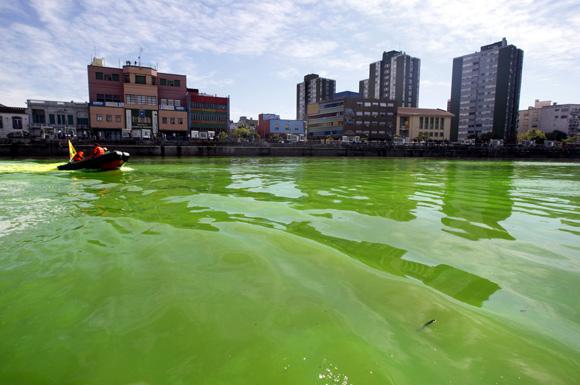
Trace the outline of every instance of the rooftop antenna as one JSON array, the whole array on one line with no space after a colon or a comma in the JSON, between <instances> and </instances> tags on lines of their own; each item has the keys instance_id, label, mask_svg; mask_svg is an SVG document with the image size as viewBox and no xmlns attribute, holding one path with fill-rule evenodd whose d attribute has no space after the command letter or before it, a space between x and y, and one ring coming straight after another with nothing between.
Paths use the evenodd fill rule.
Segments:
<instances>
[{"instance_id":1,"label":"rooftop antenna","mask_svg":"<svg viewBox=\"0 0 580 385\"><path fill-rule=\"evenodd\" d=\"M140 49L138 59L139 66L141 66L141 56L143 49L141 46Z\"/></svg>"}]
</instances>

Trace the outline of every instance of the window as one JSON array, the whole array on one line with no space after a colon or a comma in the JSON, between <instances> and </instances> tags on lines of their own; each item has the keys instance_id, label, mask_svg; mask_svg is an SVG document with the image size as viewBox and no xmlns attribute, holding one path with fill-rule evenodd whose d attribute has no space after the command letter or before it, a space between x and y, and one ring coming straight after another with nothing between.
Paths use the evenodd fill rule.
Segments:
<instances>
[{"instance_id":1,"label":"window","mask_svg":"<svg viewBox=\"0 0 580 385\"><path fill-rule=\"evenodd\" d=\"M53 125L56 124L55 121L55 115L53 114L49 114L49 124Z\"/></svg>"},{"instance_id":2,"label":"window","mask_svg":"<svg viewBox=\"0 0 580 385\"><path fill-rule=\"evenodd\" d=\"M156 105L157 103L157 97L153 96L133 95L127 94L129 95L125 95L127 104L145 104Z\"/></svg>"},{"instance_id":3,"label":"window","mask_svg":"<svg viewBox=\"0 0 580 385\"><path fill-rule=\"evenodd\" d=\"M64 115L58 114L57 115L57 124L60 126L65 125L65 119Z\"/></svg>"},{"instance_id":4,"label":"window","mask_svg":"<svg viewBox=\"0 0 580 385\"><path fill-rule=\"evenodd\" d=\"M44 110L34 109L32 111L32 116L33 124L45 124L45 112Z\"/></svg>"},{"instance_id":5,"label":"window","mask_svg":"<svg viewBox=\"0 0 580 385\"><path fill-rule=\"evenodd\" d=\"M180 87L180 80L174 80L174 87Z\"/></svg>"},{"instance_id":6,"label":"window","mask_svg":"<svg viewBox=\"0 0 580 385\"><path fill-rule=\"evenodd\" d=\"M112 122L112 115L106 115L106 121L108 122Z\"/></svg>"},{"instance_id":7,"label":"window","mask_svg":"<svg viewBox=\"0 0 580 385\"><path fill-rule=\"evenodd\" d=\"M135 75L135 83L138 84L146 84L146 76L142 75Z\"/></svg>"},{"instance_id":8,"label":"window","mask_svg":"<svg viewBox=\"0 0 580 385\"><path fill-rule=\"evenodd\" d=\"M67 122L69 126L75 125L74 124L74 119L73 115L70 115L70 113L67 117Z\"/></svg>"},{"instance_id":9,"label":"window","mask_svg":"<svg viewBox=\"0 0 580 385\"><path fill-rule=\"evenodd\" d=\"M180 107L181 105L180 100L174 100L174 104L176 107Z\"/></svg>"},{"instance_id":10,"label":"window","mask_svg":"<svg viewBox=\"0 0 580 385\"><path fill-rule=\"evenodd\" d=\"M96 75L96 79L99 80L103 80L103 73L101 72L96 72L95 75Z\"/></svg>"},{"instance_id":11,"label":"window","mask_svg":"<svg viewBox=\"0 0 580 385\"><path fill-rule=\"evenodd\" d=\"M162 123L165 124L167 124L167 117L163 117L162 119Z\"/></svg>"},{"instance_id":12,"label":"window","mask_svg":"<svg viewBox=\"0 0 580 385\"><path fill-rule=\"evenodd\" d=\"M96 115L96 120L98 121L102 121L103 119L103 115L99 114Z\"/></svg>"},{"instance_id":13,"label":"window","mask_svg":"<svg viewBox=\"0 0 580 385\"><path fill-rule=\"evenodd\" d=\"M160 81L160 85L162 86L166 86L167 84L167 80L163 78L161 78Z\"/></svg>"},{"instance_id":14,"label":"window","mask_svg":"<svg viewBox=\"0 0 580 385\"><path fill-rule=\"evenodd\" d=\"M170 119L170 124L174 125L175 123L175 119L176 118L172 117Z\"/></svg>"},{"instance_id":15,"label":"window","mask_svg":"<svg viewBox=\"0 0 580 385\"><path fill-rule=\"evenodd\" d=\"M114 81L119 81L119 74L112 74L111 76L111 80Z\"/></svg>"},{"instance_id":16,"label":"window","mask_svg":"<svg viewBox=\"0 0 580 385\"><path fill-rule=\"evenodd\" d=\"M115 122L120 123L121 121L121 116L119 115L115 115Z\"/></svg>"},{"instance_id":17,"label":"window","mask_svg":"<svg viewBox=\"0 0 580 385\"><path fill-rule=\"evenodd\" d=\"M124 83L129 83L130 81L130 79L129 74L125 74L123 75L124 79Z\"/></svg>"},{"instance_id":18,"label":"window","mask_svg":"<svg viewBox=\"0 0 580 385\"><path fill-rule=\"evenodd\" d=\"M4 117L0 116L0 129L4 128L3 127L3 118Z\"/></svg>"},{"instance_id":19,"label":"window","mask_svg":"<svg viewBox=\"0 0 580 385\"><path fill-rule=\"evenodd\" d=\"M163 98L161 100L161 105L168 105L168 100Z\"/></svg>"},{"instance_id":20,"label":"window","mask_svg":"<svg viewBox=\"0 0 580 385\"><path fill-rule=\"evenodd\" d=\"M20 117L12 117L12 125L13 129L20 130L22 129L22 118Z\"/></svg>"}]
</instances>

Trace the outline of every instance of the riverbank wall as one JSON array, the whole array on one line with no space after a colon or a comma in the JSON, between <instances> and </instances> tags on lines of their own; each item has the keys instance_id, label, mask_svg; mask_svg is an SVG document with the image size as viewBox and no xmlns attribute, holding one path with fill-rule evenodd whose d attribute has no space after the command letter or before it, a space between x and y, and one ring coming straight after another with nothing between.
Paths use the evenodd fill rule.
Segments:
<instances>
[{"instance_id":1,"label":"riverbank wall","mask_svg":"<svg viewBox=\"0 0 580 385\"><path fill-rule=\"evenodd\" d=\"M508 159L561 159L580 160L580 146L552 147L503 146L499 147L464 145L430 146L392 146L381 144L274 144L263 145L211 144L194 145L164 144L147 145L131 144L112 144L102 144L112 150L119 150L129 152L132 157L423 157L469 159L473 158ZM68 153L67 144L62 142L51 142L49 143L22 143L0 144L0 157L7 158L67 157ZM77 148L89 153L91 146L81 145Z\"/></svg>"}]
</instances>

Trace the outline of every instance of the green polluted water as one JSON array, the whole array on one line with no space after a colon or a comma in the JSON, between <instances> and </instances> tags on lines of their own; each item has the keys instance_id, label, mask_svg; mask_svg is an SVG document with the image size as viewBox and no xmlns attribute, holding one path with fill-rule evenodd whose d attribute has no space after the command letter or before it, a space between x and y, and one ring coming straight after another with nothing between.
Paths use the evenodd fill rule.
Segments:
<instances>
[{"instance_id":1,"label":"green polluted water","mask_svg":"<svg viewBox=\"0 0 580 385\"><path fill-rule=\"evenodd\" d=\"M580 377L580 163L447 161L407 159L263 159L182 159L133 161L128 168L113 172L60 172L47 162L0 162L0 384L133 384L578 384Z\"/></svg>"}]
</instances>

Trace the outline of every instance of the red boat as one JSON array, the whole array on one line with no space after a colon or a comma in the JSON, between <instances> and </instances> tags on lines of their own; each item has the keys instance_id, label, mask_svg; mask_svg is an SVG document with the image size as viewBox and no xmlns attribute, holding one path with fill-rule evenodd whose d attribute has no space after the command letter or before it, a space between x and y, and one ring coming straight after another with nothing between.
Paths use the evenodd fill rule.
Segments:
<instances>
[{"instance_id":1,"label":"red boat","mask_svg":"<svg viewBox=\"0 0 580 385\"><path fill-rule=\"evenodd\" d=\"M114 170L119 168L130 159L130 154L126 152L116 151L108 151L102 155L86 158L79 161L69 161L68 163L58 166L58 170L76 170L81 169L104 170Z\"/></svg>"}]
</instances>

